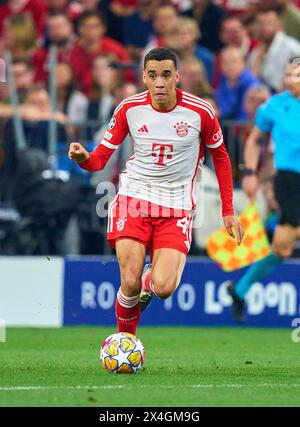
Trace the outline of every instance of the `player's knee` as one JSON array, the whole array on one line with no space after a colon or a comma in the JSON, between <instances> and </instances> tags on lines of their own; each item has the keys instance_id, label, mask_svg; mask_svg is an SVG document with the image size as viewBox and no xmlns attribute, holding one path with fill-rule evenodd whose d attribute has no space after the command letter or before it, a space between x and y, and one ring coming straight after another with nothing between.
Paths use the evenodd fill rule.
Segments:
<instances>
[{"instance_id":1,"label":"player's knee","mask_svg":"<svg viewBox=\"0 0 300 427\"><path fill-rule=\"evenodd\" d=\"M171 279L163 280L159 280L153 281L153 282L155 293L159 298L164 299L165 299L171 296L176 288L176 279L169 278Z\"/></svg>"},{"instance_id":2,"label":"player's knee","mask_svg":"<svg viewBox=\"0 0 300 427\"><path fill-rule=\"evenodd\" d=\"M131 270L127 270L122 273L121 278L121 286L124 291L126 291L126 295L129 296L133 296L137 295L141 288L141 281L140 274Z\"/></svg>"}]
</instances>

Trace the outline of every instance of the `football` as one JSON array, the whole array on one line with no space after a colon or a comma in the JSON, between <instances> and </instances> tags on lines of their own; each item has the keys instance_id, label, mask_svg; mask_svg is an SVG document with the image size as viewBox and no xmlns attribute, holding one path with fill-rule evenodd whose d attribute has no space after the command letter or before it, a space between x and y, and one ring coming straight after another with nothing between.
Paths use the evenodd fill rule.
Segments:
<instances>
[{"instance_id":1,"label":"football","mask_svg":"<svg viewBox=\"0 0 300 427\"><path fill-rule=\"evenodd\" d=\"M123 373L130 374L135 373L140 369L144 362L145 354L144 348L142 343L136 336L129 333L121 332L120 333L116 333L108 337L103 343L101 347L100 356L104 369L109 372L119 374Z\"/></svg>"}]
</instances>

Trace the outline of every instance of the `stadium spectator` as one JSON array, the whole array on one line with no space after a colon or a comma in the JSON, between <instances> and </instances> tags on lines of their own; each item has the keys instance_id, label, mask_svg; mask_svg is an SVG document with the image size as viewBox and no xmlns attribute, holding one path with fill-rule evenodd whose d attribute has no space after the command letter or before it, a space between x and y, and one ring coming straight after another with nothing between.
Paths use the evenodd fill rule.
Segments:
<instances>
[{"instance_id":1,"label":"stadium spectator","mask_svg":"<svg viewBox=\"0 0 300 427\"><path fill-rule=\"evenodd\" d=\"M0 36L3 34L4 22L6 18L13 15L16 16L23 14L29 15L33 20L35 24L38 36L41 40L43 38L45 29L45 16L47 8L44 0L9 0L6 4L0 6Z\"/></svg>"},{"instance_id":2,"label":"stadium spectator","mask_svg":"<svg viewBox=\"0 0 300 427\"><path fill-rule=\"evenodd\" d=\"M124 23L123 40L131 58L136 61L140 61L143 50L148 42L150 37L153 33L153 21L154 13L157 8L159 4L159 0L138 0L138 8L136 12L126 19Z\"/></svg>"},{"instance_id":3,"label":"stadium spectator","mask_svg":"<svg viewBox=\"0 0 300 427\"><path fill-rule=\"evenodd\" d=\"M169 36L173 34L176 27L177 19L178 15L175 7L172 4L164 3L157 7L154 14L153 25L154 33L152 37L146 46L144 51L143 56L149 51L154 48L163 46L167 45L167 41Z\"/></svg>"},{"instance_id":4,"label":"stadium spectator","mask_svg":"<svg viewBox=\"0 0 300 427\"><path fill-rule=\"evenodd\" d=\"M273 183L274 168L273 161L273 144L271 140L266 143L265 138L261 138L261 142L259 145L259 163L258 172L259 186L265 198L267 205L267 209L269 213L277 210L278 206L275 197ZM271 93L268 87L262 84L258 84L251 87L245 95L244 108L247 115L248 122L242 131L242 140L246 141L249 136L251 129L253 126L257 109L271 97Z\"/></svg>"},{"instance_id":5,"label":"stadium spectator","mask_svg":"<svg viewBox=\"0 0 300 427\"><path fill-rule=\"evenodd\" d=\"M27 146L33 148L38 148L47 151L48 149L48 133L49 121L51 120L52 116L51 106L49 96L45 89L37 87L32 87L28 94L24 103L20 108L20 114L23 120L22 122L24 134ZM13 118L9 118L5 125L3 135L3 146L5 153L5 162L3 167L6 171L6 179L9 181L13 176L15 170L16 162L17 143L13 123ZM66 117L63 113L56 111L54 116L58 126L58 138L63 141L67 140L65 130L63 125L66 123ZM10 116L13 116L13 109L11 108Z\"/></svg>"},{"instance_id":6,"label":"stadium spectator","mask_svg":"<svg viewBox=\"0 0 300 427\"><path fill-rule=\"evenodd\" d=\"M213 90L208 81L203 63L196 58L191 57L191 58L184 60L180 65L179 71L180 73L180 88L185 91L202 98L207 97L213 97Z\"/></svg>"},{"instance_id":7,"label":"stadium spectator","mask_svg":"<svg viewBox=\"0 0 300 427\"><path fill-rule=\"evenodd\" d=\"M233 16L229 16L224 18L221 25L220 36L221 41L225 47L235 47L241 49L244 56L247 61L248 56L253 49L258 45L259 41L251 37L247 29L243 24L239 17ZM221 73L220 60L220 55L219 52L216 56L216 60L215 71L213 82L213 86L216 87L220 84Z\"/></svg>"},{"instance_id":8,"label":"stadium spectator","mask_svg":"<svg viewBox=\"0 0 300 427\"><path fill-rule=\"evenodd\" d=\"M220 84L216 90L216 99L222 119L233 119L242 121L246 120L246 115L243 103L245 94L251 86L258 83L258 80L246 66L243 54L240 49L232 47L226 47L221 52L221 70L222 72Z\"/></svg>"},{"instance_id":9,"label":"stadium spectator","mask_svg":"<svg viewBox=\"0 0 300 427\"><path fill-rule=\"evenodd\" d=\"M210 50L199 44L197 42L200 38L200 32L197 23L194 19L187 17L178 17L176 26L173 34L168 40L168 46L174 50L175 50L177 54L180 61L195 57L199 60L204 64L206 70L206 74L210 82L212 82L214 71L215 58L213 53Z\"/></svg>"},{"instance_id":10,"label":"stadium spectator","mask_svg":"<svg viewBox=\"0 0 300 427\"><path fill-rule=\"evenodd\" d=\"M226 15L224 9L216 5L210 0L192 0L193 7L184 14L194 18L198 23L200 31L202 36L201 40L201 44L209 49L214 52L216 52L220 50L222 46L219 35L222 20L223 20Z\"/></svg>"},{"instance_id":11,"label":"stadium spectator","mask_svg":"<svg viewBox=\"0 0 300 427\"><path fill-rule=\"evenodd\" d=\"M260 84L256 84L258 85L254 85L246 92L245 96L244 105L244 109L247 115L247 119L248 121L253 123L257 108L262 104L268 100L268 99L271 95L271 93L269 89L266 85Z\"/></svg>"},{"instance_id":12,"label":"stadium spectator","mask_svg":"<svg viewBox=\"0 0 300 427\"><path fill-rule=\"evenodd\" d=\"M50 120L52 116L51 104L48 92L44 89L39 87L32 87L28 94L26 99L24 103L24 110L29 109L33 109L31 110L36 112L32 115L30 120L35 121ZM59 111L55 111L55 118L58 122L63 124L67 122L67 118L66 118L65 114Z\"/></svg>"},{"instance_id":13,"label":"stadium spectator","mask_svg":"<svg viewBox=\"0 0 300 427\"><path fill-rule=\"evenodd\" d=\"M76 126L85 124L87 114L88 100L86 96L82 93L76 90L74 84L73 71L70 65L66 63L61 62L57 64L56 71L57 104L57 109L66 115L68 123L71 127L71 132L74 136Z\"/></svg>"},{"instance_id":14,"label":"stadium spectator","mask_svg":"<svg viewBox=\"0 0 300 427\"><path fill-rule=\"evenodd\" d=\"M50 100L48 92L43 88L36 86L31 85L27 92L26 97L23 103L18 103L20 118L24 119L23 123L25 128L32 129L32 125L25 122L27 121L35 123L45 121L49 122L52 118L52 113ZM12 117L15 113L14 107L10 104L0 103L0 113L1 117L6 119ZM57 110L54 113L54 117L57 122L61 124L67 123L67 118L65 114ZM3 138L5 141L5 136ZM11 124L12 127L12 121Z\"/></svg>"},{"instance_id":15,"label":"stadium spectator","mask_svg":"<svg viewBox=\"0 0 300 427\"><path fill-rule=\"evenodd\" d=\"M283 25L283 28L286 34L297 39L300 42L300 10L293 4L291 0L273 0L271 7L275 8L279 13L280 19Z\"/></svg>"},{"instance_id":16,"label":"stadium spectator","mask_svg":"<svg viewBox=\"0 0 300 427\"><path fill-rule=\"evenodd\" d=\"M115 92L115 106L119 105L125 98L136 95L137 93L137 86L131 83L125 83L120 86L116 87Z\"/></svg>"},{"instance_id":17,"label":"stadium spectator","mask_svg":"<svg viewBox=\"0 0 300 427\"><path fill-rule=\"evenodd\" d=\"M76 38L73 32L72 23L63 12L53 12L48 14L46 23L47 23L48 46L38 48L33 57L33 61L35 72L35 82L42 83L46 83L49 71L49 46L54 44L57 48L57 62L69 62L70 52L75 43Z\"/></svg>"},{"instance_id":18,"label":"stadium spectator","mask_svg":"<svg viewBox=\"0 0 300 427\"><path fill-rule=\"evenodd\" d=\"M25 15L14 15L7 17L4 23L3 30L3 37L2 41L3 45L3 48L7 50L11 53L13 60L17 59L20 60L30 60L36 47L36 30L34 22L30 16L23 14Z\"/></svg>"},{"instance_id":19,"label":"stadium spectator","mask_svg":"<svg viewBox=\"0 0 300 427\"><path fill-rule=\"evenodd\" d=\"M123 44L124 42L124 34L123 27L127 20L132 14L136 12L138 5L138 0L101 0L101 7L102 5L101 13L104 13L106 18L108 31L107 30L107 35L117 40Z\"/></svg>"},{"instance_id":20,"label":"stadium spectator","mask_svg":"<svg viewBox=\"0 0 300 427\"><path fill-rule=\"evenodd\" d=\"M103 16L106 23L107 30L106 35L122 43L123 43L122 36L123 33L122 30L124 18L122 15L118 14L118 10L113 7L113 2L110 0L75 0L77 1L72 1L68 4L67 11L68 16L74 23L76 27L77 19L82 13L87 11L91 11L99 13Z\"/></svg>"},{"instance_id":21,"label":"stadium spectator","mask_svg":"<svg viewBox=\"0 0 300 427\"><path fill-rule=\"evenodd\" d=\"M92 84L91 93L89 97L89 101L87 113L87 118L94 121L94 125L90 127L91 131L89 134L89 139L93 139L93 133L103 125L108 123L115 107L115 100L114 96L116 88L122 85L122 77L120 71L114 66L116 58L112 55L107 54L96 57L92 66Z\"/></svg>"},{"instance_id":22,"label":"stadium spectator","mask_svg":"<svg viewBox=\"0 0 300 427\"><path fill-rule=\"evenodd\" d=\"M79 18L78 23L79 39L70 53L70 62L73 68L76 79L80 89L87 95L90 94L92 82L92 76L91 71L93 60L98 56L105 53L111 53L115 54L120 62L129 62L129 57L125 49L121 44L105 35L106 27L102 16L94 12L84 12ZM124 75L127 80L133 80L134 76L132 70L124 71Z\"/></svg>"},{"instance_id":23,"label":"stadium spectator","mask_svg":"<svg viewBox=\"0 0 300 427\"><path fill-rule=\"evenodd\" d=\"M15 60L12 65L12 74L14 81L19 103L22 104L25 100L27 96L33 85L34 79L34 74L32 66L30 62L25 60ZM2 97L1 101L5 103L9 103L8 84L2 85Z\"/></svg>"},{"instance_id":24,"label":"stadium spectator","mask_svg":"<svg viewBox=\"0 0 300 427\"><path fill-rule=\"evenodd\" d=\"M246 59L255 46L256 47L259 42L258 40L251 37L247 29L243 24L239 17L229 16L224 18L221 25L220 34L220 38L225 48L230 46L240 48Z\"/></svg>"},{"instance_id":25,"label":"stadium spectator","mask_svg":"<svg viewBox=\"0 0 300 427\"><path fill-rule=\"evenodd\" d=\"M18 97L20 103L23 103L33 85L34 76L32 67L30 62L24 61L14 61L12 68L12 72Z\"/></svg>"},{"instance_id":26,"label":"stadium spectator","mask_svg":"<svg viewBox=\"0 0 300 427\"><path fill-rule=\"evenodd\" d=\"M258 34L261 42L250 54L248 63L252 71L264 81L273 91L280 91L282 88L282 83L286 66L289 61L292 57L300 55L300 43L295 39L289 36L283 31L281 22L278 13L272 10L266 10L258 14L256 19L258 30Z\"/></svg>"},{"instance_id":27,"label":"stadium spectator","mask_svg":"<svg viewBox=\"0 0 300 427\"><path fill-rule=\"evenodd\" d=\"M254 2L249 9L243 16L244 22L250 22L254 20L256 16L260 11L264 11L272 9L276 11L279 15L280 19L282 23L284 32L288 35L295 38L300 41L300 14L299 5L297 7L292 0L259 0L258 2Z\"/></svg>"},{"instance_id":28,"label":"stadium spectator","mask_svg":"<svg viewBox=\"0 0 300 427\"><path fill-rule=\"evenodd\" d=\"M70 2L67 0L46 0L48 11L48 13L67 13L70 5Z\"/></svg>"}]
</instances>

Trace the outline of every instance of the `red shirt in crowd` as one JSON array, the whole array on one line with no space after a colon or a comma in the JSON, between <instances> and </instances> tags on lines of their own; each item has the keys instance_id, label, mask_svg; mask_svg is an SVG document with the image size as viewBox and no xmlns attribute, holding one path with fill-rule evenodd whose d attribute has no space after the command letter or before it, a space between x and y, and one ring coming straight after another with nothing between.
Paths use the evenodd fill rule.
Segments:
<instances>
[{"instance_id":1,"label":"red shirt in crowd","mask_svg":"<svg viewBox=\"0 0 300 427\"><path fill-rule=\"evenodd\" d=\"M138 5L138 0L113 0L113 3L118 3L122 5L122 6L133 7L137 7Z\"/></svg>"},{"instance_id":2,"label":"red shirt in crowd","mask_svg":"<svg viewBox=\"0 0 300 427\"><path fill-rule=\"evenodd\" d=\"M47 9L46 2L42 0L27 0L20 9L16 10L11 7L10 3L6 4L7 5L0 6L0 35L2 35L3 29L4 20L9 16L14 15L27 14L31 16L36 25L37 33L39 38L43 38L45 29L45 16Z\"/></svg>"},{"instance_id":3,"label":"red shirt in crowd","mask_svg":"<svg viewBox=\"0 0 300 427\"><path fill-rule=\"evenodd\" d=\"M46 83L48 78L49 70L49 49L43 47L36 50L32 58L32 62L34 70L35 76L34 74L34 79L36 83ZM63 50L58 50L57 55L57 62L64 62L69 63L70 58L71 46Z\"/></svg>"},{"instance_id":4,"label":"red shirt in crowd","mask_svg":"<svg viewBox=\"0 0 300 427\"><path fill-rule=\"evenodd\" d=\"M109 53L115 54L120 62L131 62L128 54L124 47L118 42L109 37L104 36L100 42L98 50L94 52L88 52L81 45L79 40L70 53L69 61L73 69L76 79L80 86L80 88L85 94L89 95L92 83L92 75L91 71L93 62L96 57L102 54ZM132 70L126 70L124 74L125 79L129 81L134 81L134 74Z\"/></svg>"}]
</instances>

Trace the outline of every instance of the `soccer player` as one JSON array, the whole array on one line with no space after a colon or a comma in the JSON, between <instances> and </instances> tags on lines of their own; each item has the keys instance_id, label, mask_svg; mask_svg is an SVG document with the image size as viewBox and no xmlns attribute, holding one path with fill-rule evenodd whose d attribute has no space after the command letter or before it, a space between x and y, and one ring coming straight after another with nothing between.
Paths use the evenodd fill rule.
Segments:
<instances>
[{"instance_id":1,"label":"soccer player","mask_svg":"<svg viewBox=\"0 0 300 427\"><path fill-rule=\"evenodd\" d=\"M247 196L253 200L256 194L258 186L257 170L259 157L259 140L263 134L270 132L274 146L274 164L276 171L274 182L275 195L280 209L280 220L275 230L272 243L272 250L270 254L252 265L236 284L231 283L227 290L233 299L232 308L233 316L239 322L245 322L245 297L252 284L264 278L276 268L286 258L292 255L296 242L300 237L300 128L299 124L300 116L300 57L299 61L295 60L287 66L284 81L286 90L273 96L258 108L255 119L255 125L246 141L244 154L245 168L245 175L242 182L242 186Z\"/></svg>"},{"instance_id":2,"label":"soccer player","mask_svg":"<svg viewBox=\"0 0 300 427\"><path fill-rule=\"evenodd\" d=\"M108 242L115 247L120 269L121 285L117 295L115 308L119 332L127 332L135 334L140 315L141 307L145 308L154 294L163 299L170 297L179 285L191 242L193 213L195 205L195 191L206 145L212 155L219 184L222 203L222 214L227 232L240 244L243 236L243 228L234 215L232 200L232 178L230 160L223 141L221 129L211 105L197 97L175 88L179 79L176 56L169 48L154 48L144 58L143 80L149 90L125 99L115 110L111 121L100 145L90 154L80 143L70 143L69 157L77 161L86 170L95 171L103 168L112 154L120 145L128 133L131 137L134 151L134 155L128 159L125 171L120 174L120 183L118 195L110 204L108 212ZM152 263L143 274L144 265L147 247L149 248Z\"/></svg>"}]
</instances>

